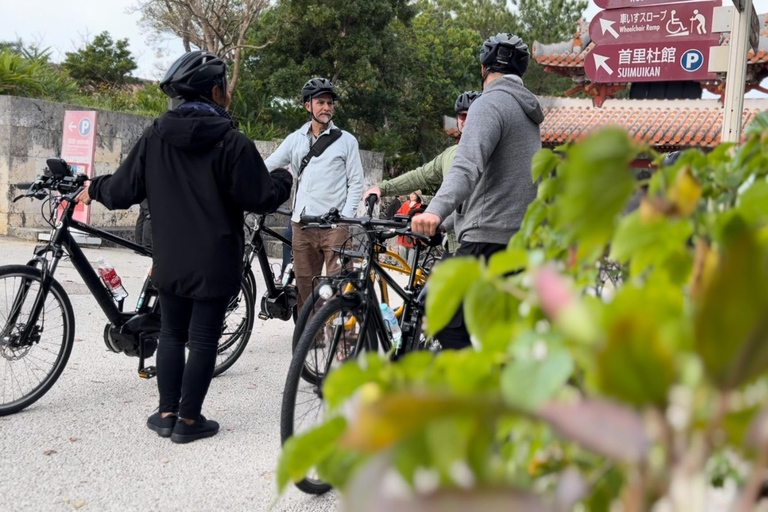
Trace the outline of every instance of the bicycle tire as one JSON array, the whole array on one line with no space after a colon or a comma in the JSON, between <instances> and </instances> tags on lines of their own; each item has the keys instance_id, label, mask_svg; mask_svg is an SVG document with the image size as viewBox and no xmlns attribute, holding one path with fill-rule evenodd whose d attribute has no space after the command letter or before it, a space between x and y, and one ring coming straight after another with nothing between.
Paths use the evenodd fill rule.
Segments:
<instances>
[{"instance_id":1,"label":"bicycle tire","mask_svg":"<svg viewBox=\"0 0 768 512\"><path fill-rule=\"evenodd\" d=\"M303 381L313 387L317 394L321 400L322 378L315 382L306 382L302 375L306 359L318 333L328 325L332 318L339 313L351 312L359 318L362 314L359 303L353 302L345 296L330 299L322 306L312 318L300 338L293 355L286 379L281 408L281 444L285 443L295 432L295 415L300 383ZM326 493L331 489L331 485L318 479L305 478L294 484L304 493L317 495ZM374 345L375 333L370 323L360 344L369 349ZM338 341L336 338L331 347L334 355ZM360 354L353 352L349 357L355 358Z\"/></svg>"},{"instance_id":2,"label":"bicycle tire","mask_svg":"<svg viewBox=\"0 0 768 512\"><path fill-rule=\"evenodd\" d=\"M239 299L245 302L245 317L231 337L224 342L219 344L217 351L217 363L214 369L213 377L219 376L231 367L240 357L243 353L250 339L252 333L255 320L255 301L246 277L241 280L241 289L236 300ZM220 362L218 360L220 354L224 353L234 346L234 350L229 354Z\"/></svg>"},{"instance_id":3,"label":"bicycle tire","mask_svg":"<svg viewBox=\"0 0 768 512\"><path fill-rule=\"evenodd\" d=\"M67 363L71 353L74 341L75 323L73 308L66 292L58 281L52 279L49 293L58 301L62 314L62 343L61 348L51 369L35 388L20 398L9 403L0 404L0 417L18 412L33 404L46 394L59 378ZM37 268L26 265L9 265L0 267L0 281L10 276L17 276L23 279L28 279L42 283L42 272ZM22 357L26 357L30 351Z\"/></svg>"},{"instance_id":4,"label":"bicycle tire","mask_svg":"<svg viewBox=\"0 0 768 512\"><path fill-rule=\"evenodd\" d=\"M305 302L295 322L295 326L292 339L292 352L295 352L298 342L308 323L313 310L318 311L328 302L319 297L319 287L322 285L318 285L315 289L310 299ZM318 372L311 365L306 363L302 372L302 378L306 381L312 383L317 383L319 379ZM382 296L386 295L387 285L384 280L378 278L378 282ZM311 304L314 299L315 305Z\"/></svg>"}]
</instances>

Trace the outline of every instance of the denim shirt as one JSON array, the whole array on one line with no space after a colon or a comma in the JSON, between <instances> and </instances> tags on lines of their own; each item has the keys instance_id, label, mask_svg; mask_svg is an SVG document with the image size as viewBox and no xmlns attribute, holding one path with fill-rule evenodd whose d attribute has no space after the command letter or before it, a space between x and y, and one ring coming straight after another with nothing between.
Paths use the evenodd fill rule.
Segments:
<instances>
[{"instance_id":1,"label":"denim shirt","mask_svg":"<svg viewBox=\"0 0 768 512\"><path fill-rule=\"evenodd\" d=\"M311 215L321 215L326 213L332 208L337 208L344 217L354 217L362 197L364 185L363 172L357 140L349 133L342 130L342 136L327 148L322 154L311 159L299 179L294 201L292 220L298 223L302 214ZM313 138L311 123L307 123L298 130L290 134L280 145L275 152L266 159L265 164L270 171L276 168L290 166L295 180L303 158L309 153ZM319 135L318 139L327 135L334 126L331 122L326 130Z\"/></svg>"}]
</instances>

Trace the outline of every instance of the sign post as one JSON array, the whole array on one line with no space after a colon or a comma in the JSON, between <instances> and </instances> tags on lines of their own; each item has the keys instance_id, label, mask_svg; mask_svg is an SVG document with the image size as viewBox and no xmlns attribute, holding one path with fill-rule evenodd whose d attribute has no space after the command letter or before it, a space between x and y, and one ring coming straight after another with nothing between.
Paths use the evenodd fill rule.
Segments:
<instances>
[{"instance_id":1,"label":"sign post","mask_svg":"<svg viewBox=\"0 0 768 512\"><path fill-rule=\"evenodd\" d=\"M89 178L93 177L93 164L95 149L96 125L96 111L71 111L67 110L64 117L61 153L61 158L71 165L75 172L87 174ZM74 214L75 219L85 223L90 223L90 206L79 203L76 207Z\"/></svg>"},{"instance_id":2,"label":"sign post","mask_svg":"<svg viewBox=\"0 0 768 512\"><path fill-rule=\"evenodd\" d=\"M736 7L733 11L733 17L730 44L730 55L727 69L723 120L721 141L739 143L741 136L744 96L747 62L749 36L751 27L750 23L752 14L752 0L739 0L738 4L734 0Z\"/></svg>"}]
</instances>

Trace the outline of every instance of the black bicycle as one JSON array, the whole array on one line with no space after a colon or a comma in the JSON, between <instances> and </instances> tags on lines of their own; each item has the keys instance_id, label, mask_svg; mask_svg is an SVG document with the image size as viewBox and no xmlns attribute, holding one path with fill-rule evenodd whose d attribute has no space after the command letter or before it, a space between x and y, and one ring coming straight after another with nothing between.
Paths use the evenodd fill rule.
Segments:
<instances>
[{"instance_id":1,"label":"black bicycle","mask_svg":"<svg viewBox=\"0 0 768 512\"><path fill-rule=\"evenodd\" d=\"M35 249L34 258L25 265L9 265L0 267L0 399L0 416L15 413L34 403L46 393L61 375L72 350L75 330L75 317L68 294L54 276L60 262L66 254L109 321L104 328L104 341L109 350L139 358L138 373L143 379L156 376L156 367L146 365L146 359L153 356L158 342L161 315L158 294L147 275L135 311L124 311L124 300L116 300L92 267L70 230L75 229L98 237L148 257L152 257L151 250L74 219L75 197L83 188L88 176L74 173L63 159L48 159L48 169L32 183L16 184L27 192L13 200L32 198L43 201L43 216L52 228L48 243ZM244 278L240 291L229 302L219 344L214 374L219 375L233 365L242 353L250 338L254 321L254 298L249 285Z\"/></svg>"},{"instance_id":2,"label":"black bicycle","mask_svg":"<svg viewBox=\"0 0 768 512\"><path fill-rule=\"evenodd\" d=\"M285 384L281 413L281 439L283 443L296 433L306 430L320 420L324 411L322 387L325 377L336 362L357 357L366 352L383 352L395 361L409 351L437 348L421 331L425 302L425 288L424 269L414 266L411 270L407 285L402 288L377 259L385 240L398 235L410 236L422 242L416 244L416 261L420 261L421 252L439 245L440 237L430 238L410 230L410 219L380 220L371 217L372 201L367 198L369 216L357 218L342 218L336 209L321 217L301 217L306 229L322 229L344 224L360 226L367 237L367 241L359 251L339 250L348 265L354 261L352 268L338 275L319 278L318 293L327 300L310 320L300 337L292 358ZM394 346L391 332L383 317L374 277L380 277L403 301L398 320L401 336ZM309 494L322 494L332 487L315 476L311 475L296 484L299 489ZM314 368L313 378L306 378L307 367Z\"/></svg>"},{"instance_id":3,"label":"black bicycle","mask_svg":"<svg viewBox=\"0 0 768 512\"><path fill-rule=\"evenodd\" d=\"M265 242L261 234L266 234L291 248L292 242L266 225L267 215L245 214L245 227L248 238L244 253L244 277L253 297L257 297L257 287L252 268L254 258L257 258L265 280L266 290L261 300L261 309L258 316L262 321L275 318L285 321L297 319L297 288L295 282L295 275L291 264L285 270L285 276L274 271L273 266L269 261ZM290 218L292 212L279 208L276 213Z\"/></svg>"}]
</instances>

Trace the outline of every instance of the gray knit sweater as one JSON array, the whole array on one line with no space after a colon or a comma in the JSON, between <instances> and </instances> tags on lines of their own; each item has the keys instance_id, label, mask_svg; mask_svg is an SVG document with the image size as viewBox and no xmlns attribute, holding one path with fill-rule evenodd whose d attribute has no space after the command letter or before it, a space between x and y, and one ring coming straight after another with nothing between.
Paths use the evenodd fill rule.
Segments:
<instances>
[{"instance_id":1,"label":"gray knit sweater","mask_svg":"<svg viewBox=\"0 0 768 512\"><path fill-rule=\"evenodd\" d=\"M541 148L540 125L544 117L537 99L523 84L522 79L513 75L506 75L491 82L484 90L482 96L472 103L455 159L440 188L426 211L445 219L456 209L456 231L461 242L501 243L505 245L519 228L528 206L536 197L537 187L531 180L532 156Z\"/></svg>"}]
</instances>

